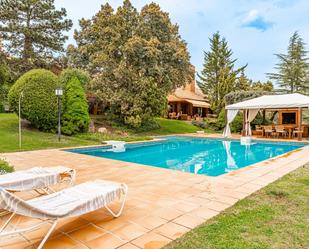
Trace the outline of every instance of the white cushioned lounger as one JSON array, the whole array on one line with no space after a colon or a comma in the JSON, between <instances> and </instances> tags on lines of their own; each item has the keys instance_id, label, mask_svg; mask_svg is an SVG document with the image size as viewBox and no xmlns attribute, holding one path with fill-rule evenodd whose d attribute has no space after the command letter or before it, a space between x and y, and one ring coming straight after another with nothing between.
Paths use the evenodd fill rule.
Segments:
<instances>
[{"instance_id":1,"label":"white cushioned lounger","mask_svg":"<svg viewBox=\"0 0 309 249\"><path fill-rule=\"evenodd\" d=\"M0 208L2 208L13 213L0 230L0 236L5 236L14 235L38 229L44 224L49 223L53 224L41 242L38 248L42 248L44 244L55 227L59 219L63 218L79 216L104 207L115 217L119 217L122 212L126 198L128 188L126 184L122 184L114 182L99 180L87 182L47 195L42 196L26 201L21 199L12 193L0 187ZM4 230L16 214L29 217L44 220L39 223L31 227L24 229L17 229L6 232ZM115 213L107 206L116 199L119 199L123 196L119 211Z\"/></svg>"},{"instance_id":2,"label":"white cushioned lounger","mask_svg":"<svg viewBox=\"0 0 309 249\"><path fill-rule=\"evenodd\" d=\"M0 187L5 189L9 191L22 191L37 190L41 189L48 193L55 192L51 188L51 186L59 183L67 179L72 185L74 182L76 173L73 169L66 167L60 166L55 167L37 167L31 168L27 170L18 171L11 173L0 175Z\"/></svg>"}]
</instances>

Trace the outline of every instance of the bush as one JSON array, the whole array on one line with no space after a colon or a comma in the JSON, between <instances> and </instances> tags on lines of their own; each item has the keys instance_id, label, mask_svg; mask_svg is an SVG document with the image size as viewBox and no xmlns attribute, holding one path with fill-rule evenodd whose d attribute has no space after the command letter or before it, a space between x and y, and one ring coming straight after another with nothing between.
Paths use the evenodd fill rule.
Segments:
<instances>
[{"instance_id":1,"label":"bush","mask_svg":"<svg viewBox=\"0 0 309 249\"><path fill-rule=\"evenodd\" d=\"M193 120L192 123L193 125L199 127L203 129L206 129L208 127L207 123L203 122L204 121L199 121Z\"/></svg>"},{"instance_id":2,"label":"bush","mask_svg":"<svg viewBox=\"0 0 309 249\"><path fill-rule=\"evenodd\" d=\"M41 130L46 131L54 131L57 124L57 98L55 94L55 90L58 84L57 76L51 72L47 70L41 69L35 69L31 70L20 77L12 87L9 93L9 99L10 107L18 114L18 104L20 93L23 92L23 97L21 103L21 117L27 120L35 127Z\"/></svg>"},{"instance_id":3,"label":"bush","mask_svg":"<svg viewBox=\"0 0 309 249\"><path fill-rule=\"evenodd\" d=\"M73 78L76 77L84 88L86 87L90 80L90 77L88 73L82 70L74 68L70 68L63 70L60 76L60 81L63 87L65 88L66 84Z\"/></svg>"},{"instance_id":4,"label":"bush","mask_svg":"<svg viewBox=\"0 0 309 249\"><path fill-rule=\"evenodd\" d=\"M4 174L9 173L14 171L14 167L8 164L7 162L0 159L0 174Z\"/></svg>"},{"instance_id":5,"label":"bush","mask_svg":"<svg viewBox=\"0 0 309 249\"><path fill-rule=\"evenodd\" d=\"M70 135L75 134L79 132L84 132L88 130L90 119L88 111L88 105L86 97L85 92L78 78L74 77L66 84L65 91L65 108L62 121L63 119L62 132L65 134Z\"/></svg>"}]
</instances>

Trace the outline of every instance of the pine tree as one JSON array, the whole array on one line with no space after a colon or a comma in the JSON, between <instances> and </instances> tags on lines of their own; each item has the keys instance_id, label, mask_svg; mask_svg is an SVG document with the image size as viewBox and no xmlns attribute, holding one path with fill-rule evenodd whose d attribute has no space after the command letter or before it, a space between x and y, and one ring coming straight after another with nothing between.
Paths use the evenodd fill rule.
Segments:
<instances>
[{"instance_id":1,"label":"pine tree","mask_svg":"<svg viewBox=\"0 0 309 249\"><path fill-rule=\"evenodd\" d=\"M233 51L229 48L226 40L220 36L219 31L210 38L210 52L204 52L204 61L202 73L198 75L199 80L197 81L199 86L210 102L213 111L218 114L224 106L224 96L229 93L235 90L236 86L237 77L240 72L244 70L245 66L238 69L234 69L234 65L237 59L232 59Z\"/></svg>"},{"instance_id":2,"label":"pine tree","mask_svg":"<svg viewBox=\"0 0 309 249\"><path fill-rule=\"evenodd\" d=\"M167 106L167 95L176 87L185 85L194 76L186 44L180 37L177 25L172 24L168 14L162 11L157 4L152 3L143 7L140 12L136 10L129 0L125 0L122 6L115 12L109 4L103 5L98 13L90 20L81 19L80 24L81 30L74 33L77 45L76 51L82 56L81 60L95 78L90 84L91 90L110 107L110 111L122 122L133 127L138 127L155 117L161 115Z\"/></svg>"},{"instance_id":3,"label":"pine tree","mask_svg":"<svg viewBox=\"0 0 309 249\"><path fill-rule=\"evenodd\" d=\"M241 91L246 91L250 90L250 81L245 74L245 70L243 68L240 72L240 75L236 81L235 88L236 90Z\"/></svg>"},{"instance_id":4,"label":"pine tree","mask_svg":"<svg viewBox=\"0 0 309 249\"><path fill-rule=\"evenodd\" d=\"M77 77L72 77L68 82L65 87L65 108L62 120L62 132L67 135L75 134L79 132L83 132L87 131L88 127L89 127L90 119L88 111L88 105L85 92L83 87L81 83Z\"/></svg>"},{"instance_id":5,"label":"pine tree","mask_svg":"<svg viewBox=\"0 0 309 249\"><path fill-rule=\"evenodd\" d=\"M275 67L276 73L268 73L269 78L277 81L278 85L286 90L291 93L299 91L304 92L309 89L309 65L308 61L307 52L305 49L305 44L300 36L298 32L294 32L294 33L290 39L287 54L275 54L279 60Z\"/></svg>"},{"instance_id":6,"label":"pine tree","mask_svg":"<svg viewBox=\"0 0 309 249\"><path fill-rule=\"evenodd\" d=\"M63 46L68 37L61 32L68 31L72 26L72 21L64 18L66 17L66 10L63 8L59 10L56 10L54 4L54 0L0 0L0 30L2 37L5 42L5 47L8 53L12 56L21 58L22 60L20 64L24 67L26 66L44 66L44 63L49 59L51 61L56 53L63 51Z\"/></svg>"}]
</instances>

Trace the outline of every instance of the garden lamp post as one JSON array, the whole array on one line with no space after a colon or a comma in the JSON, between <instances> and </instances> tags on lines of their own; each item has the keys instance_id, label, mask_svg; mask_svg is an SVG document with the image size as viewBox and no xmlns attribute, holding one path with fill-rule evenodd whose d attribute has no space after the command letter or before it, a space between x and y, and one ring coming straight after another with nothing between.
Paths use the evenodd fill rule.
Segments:
<instances>
[{"instance_id":1,"label":"garden lamp post","mask_svg":"<svg viewBox=\"0 0 309 249\"><path fill-rule=\"evenodd\" d=\"M22 91L19 96L18 111L19 115L18 113L19 117L19 147L21 150L22 145L21 128L22 130L21 123L21 100L23 97L23 91Z\"/></svg>"},{"instance_id":2,"label":"garden lamp post","mask_svg":"<svg viewBox=\"0 0 309 249\"><path fill-rule=\"evenodd\" d=\"M61 100L61 96L63 95L63 91L61 87L58 87L55 91L55 93L58 98L58 140L60 143L61 137L61 102L60 104Z\"/></svg>"}]
</instances>

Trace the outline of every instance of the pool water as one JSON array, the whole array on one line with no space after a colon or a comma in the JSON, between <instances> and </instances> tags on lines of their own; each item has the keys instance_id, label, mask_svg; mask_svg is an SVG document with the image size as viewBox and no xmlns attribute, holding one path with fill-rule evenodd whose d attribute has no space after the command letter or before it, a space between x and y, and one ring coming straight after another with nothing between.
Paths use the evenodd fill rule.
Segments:
<instances>
[{"instance_id":1,"label":"pool water","mask_svg":"<svg viewBox=\"0 0 309 249\"><path fill-rule=\"evenodd\" d=\"M202 174L210 176L217 176L271 158L302 147L308 144L303 143L281 142L255 141L250 145L241 145L239 140L228 140L208 138L184 137L179 136L175 137L165 137L158 141L132 144L126 144L124 152L113 152L111 147L104 146L93 148L67 150L71 152L118 160L152 166L197 174Z\"/></svg>"}]
</instances>

